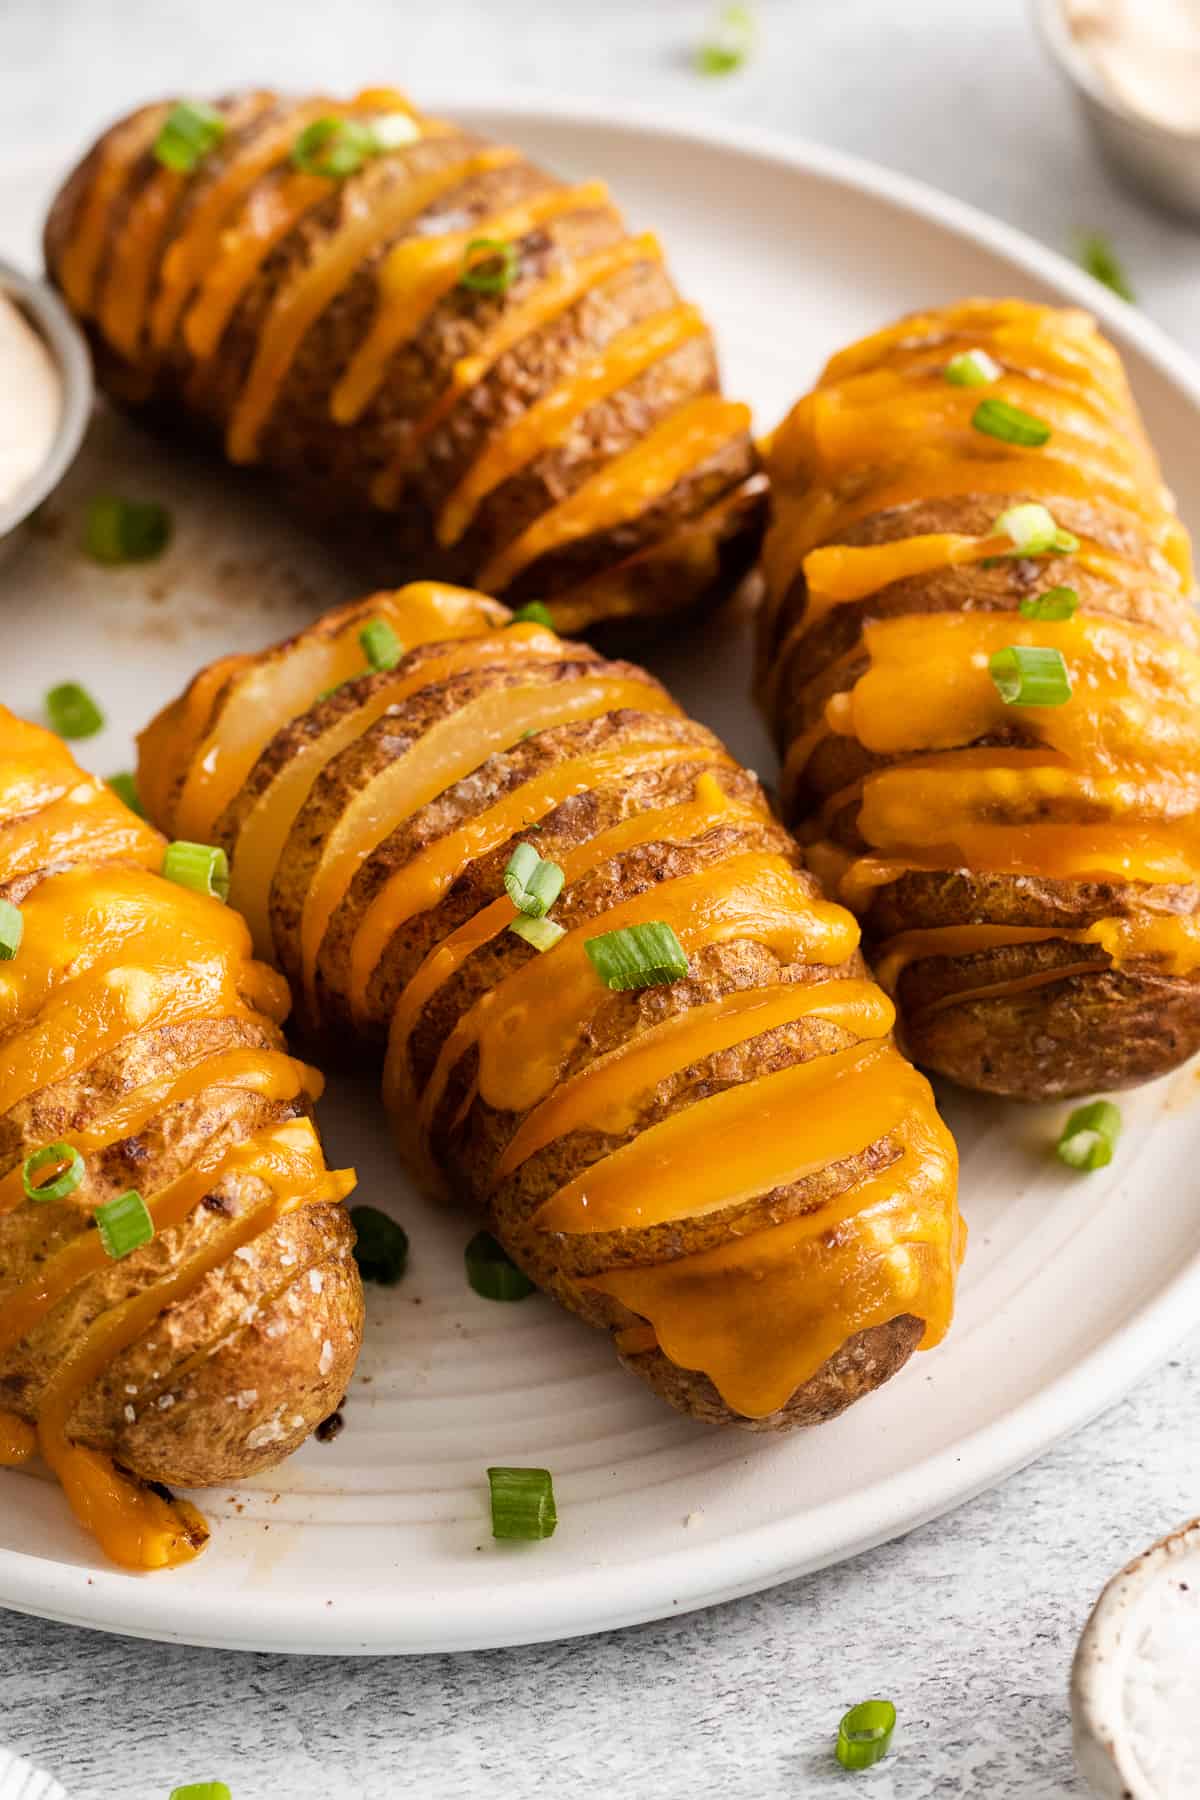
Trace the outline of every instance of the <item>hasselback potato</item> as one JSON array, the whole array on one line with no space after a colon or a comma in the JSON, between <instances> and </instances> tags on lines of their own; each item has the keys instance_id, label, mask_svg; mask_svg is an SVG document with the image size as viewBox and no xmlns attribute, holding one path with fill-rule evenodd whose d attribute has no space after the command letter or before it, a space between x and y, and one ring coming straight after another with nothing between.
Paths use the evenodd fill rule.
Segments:
<instances>
[{"instance_id":1,"label":"hasselback potato","mask_svg":"<svg viewBox=\"0 0 1200 1800\"><path fill-rule=\"evenodd\" d=\"M147 105L106 132L61 190L44 236L49 271L94 339L102 382L122 402L222 439L231 461L273 470L304 508L346 521L377 513L393 579L404 572L475 582L512 600L549 599L564 630L606 619L662 614L730 591L758 553L764 492L745 407L722 398L713 343L698 309L680 300L652 235L630 235L601 182L564 185L511 148L413 110L400 94L377 88L346 102L257 91L222 100L211 110L186 102Z\"/></svg>"},{"instance_id":2,"label":"hasselback potato","mask_svg":"<svg viewBox=\"0 0 1200 1800\"><path fill-rule=\"evenodd\" d=\"M811 864L863 920L865 950L898 1003L903 1043L918 1062L978 1089L1035 1100L1137 1083L1171 1068L1200 1047L1200 874L1196 828L1200 750L1200 672L1188 542L1145 436L1117 356L1084 312L977 299L905 320L838 354L775 435L770 457L774 513L764 557L770 591L761 626L762 693L785 759L784 812L811 840Z\"/></svg>"},{"instance_id":3,"label":"hasselback potato","mask_svg":"<svg viewBox=\"0 0 1200 1800\"><path fill-rule=\"evenodd\" d=\"M253 960L245 922L213 896L159 875L166 845L105 786L82 772L58 738L0 708L0 1253L0 1463L21 1463L39 1447L80 1519L117 1563L147 1569L189 1560L209 1536L202 1517L161 1485L227 1483L277 1463L335 1408L352 1370L361 1334L362 1296L343 1199L354 1178L327 1170L310 1114L321 1078L285 1053L280 1030L288 993L278 974Z\"/></svg>"},{"instance_id":4,"label":"hasselback potato","mask_svg":"<svg viewBox=\"0 0 1200 1800\"><path fill-rule=\"evenodd\" d=\"M567 1307L613 1335L619 1356L672 1404L698 1418L780 1428L830 1417L945 1332L961 1246L953 1148L924 1081L891 1045L892 1006L864 973L852 917L821 898L756 782L641 669L562 640L540 623L512 622L492 601L424 586L372 597L246 664L203 672L142 738L145 791L160 822L223 845L258 942L294 981L300 1015L312 1039L335 1048L353 1035L386 1053L385 1093L404 1151L424 1175L475 1202L514 1261ZM612 988L593 963L595 939L646 924L670 925L687 964L637 989ZM519 843L563 873L544 951L524 939L505 878ZM364 666L383 626L396 652Z\"/></svg>"}]
</instances>

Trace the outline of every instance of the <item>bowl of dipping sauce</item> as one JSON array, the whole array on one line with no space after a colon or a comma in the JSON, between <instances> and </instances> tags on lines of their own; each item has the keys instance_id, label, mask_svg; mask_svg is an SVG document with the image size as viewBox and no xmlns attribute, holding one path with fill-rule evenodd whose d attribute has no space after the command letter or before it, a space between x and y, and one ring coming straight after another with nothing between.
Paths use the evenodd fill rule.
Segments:
<instances>
[{"instance_id":1,"label":"bowl of dipping sauce","mask_svg":"<svg viewBox=\"0 0 1200 1800\"><path fill-rule=\"evenodd\" d=\"M1106 159L1144 195L1172 211L1200 220L1200 0L1034 0L1034 12L1046 45L1072 89Z\"/></svg>"},{"instance_id":2,"label":"bowl of dipping sauce","mask_svg":"<svg viewBox=\"0 0 1200 1800\"><path fill-rule=\"evenodd\" d=\"M93 397L92 367L86 341L56 294L44 283L30 278L0 259L0 389L5 399L0 411L0 550L60 482L78 452L91 412Z\"/></svg>"}]
</instances>

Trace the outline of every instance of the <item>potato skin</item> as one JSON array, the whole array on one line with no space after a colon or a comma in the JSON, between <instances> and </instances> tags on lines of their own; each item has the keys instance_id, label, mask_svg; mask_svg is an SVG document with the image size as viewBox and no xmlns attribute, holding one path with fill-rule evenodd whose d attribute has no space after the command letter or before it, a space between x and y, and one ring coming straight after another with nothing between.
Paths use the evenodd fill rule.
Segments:
<instances>
[{"instance_id":1,"label":"potato skin","mask_svg":"<svg viewBox=\"0 0 1200 1800\"><path fill-rule=\"evenodd\" d=\"M238 1479L279 1462L334 1410L348 1383L361 1341L363 1306L349 1217L340 1203L300 1205L212 1268L81 1390L67 1425L71 1441L102 1451L143 1480L200 1487ZM150 1115L139 1128L86 1155L86 1202L23 1202L0 1213L0 1307L38 1272L47 1256L90 1232L91 1207L134 1187L151 1198L195 1163L268 1127L310 1114L305 1095L281 1099L224 1081L216 1070L208 1083ZM186 1075L233 1051L280 1055L283 1037L271 1018L245 1009L136 1028L78 1070L35 1091L0 1115L0 1176L10 1175L35 1150L100 1126L115 1107L135 1103L143 1088ZM147 1244L79 1281L59 1298L22 1339L0 1350L0 1406L36 1425L46 1385L105 1312L218 1246L229 1227L271 1196L262 1176L232 1169L216 1179L181 1225L162 1230ZM23 902L63 870L61 864L0 885L0 896ZM147 829L145 862L158 863L161 841ZM163 881L163 906L169 909L175 889ZM4 755L5 714L0 712L0 764ZM0 875L3 869L5 820L0 820Z\"/></svg>"},{"instance_id":2,"label":"potato skin","mask_svg":"<svg viewBox=\"0 0 1200 1800\"><path fill-rule=\"evenodd\" d=\"M1116 968L1100 947L1054 939L910 961L897 976L898 1038L916 1063L977 1090L1034 1102L1138 1085L1172 1068L1200 1049L1200 975L1171 973L1147 960ZM848 692L870 664L861 636L868 620L962 612L1016 613L1022 601L1061 585L1075 589L1082 613L1132 619L1195 649L1199 636L1193 607L1170 577L1145 521L1103 495L1061 496L1047 492L969 492L884 507L840 528L829 541L859 549L940 532L987 537L1004 508L1028 501L1046 502L1059 526L1107 554L1144 568L1145 581L1127 584L1069 554L1001 557L892 581L865 599L839 602L808 625L808 595L802 570L777 578L759 626L759 689L782 755L821 720L831 695ZM912 869L870 891L860 912L868 958L902 932L977 924L1081 930L1104 918L1153 913L1191 917L1200 909L1200 886L1117 880L1064 880L1028 874L956 868L943 870ZM858 829L856 784L875 771L907 760L868 752L852 734L821 736L785 799L788 821L805 836L823 838L850 859L870 852ZM1036 736L1018 724L978 742L1019 748L1037 744ZM1132 401L1126 396L1130 436L1141 433ZM842 476L851 493L856 470ZM828 805L845 790L845 805Z\"/></svg>"},{"instance_id":3,"label":"potato skin","mask_svg":"<svg viewBox=\"0 0 1200 1800\"><path fill-rule=\"evenodd\" d=\"M755 777L733 764L709 730L675 713L626 704L591 719L553 725L498 751L398 822L362 861L329 919L317 953L315 990L303 1020L315 1053L338 1053L355 1034L378 1054L414 977L440 945L503 894L503 873L517 841L532 841L542 857L564 863L618 825L663 815L661 829L573 875L554 908L554 920L569 931L677 877L720 871L731 856L761 850L787 860L808 892L816 891L791 837L770 815ZM810 1014L703 1058L657 1082L622 1134L578 1128L556 1137L497 1182L496 1163L526 1115L495 1109L476 1091L477 1051L473 1046L450 1067L442 1096L429 1121L428 1152L445 1188L472 1200L515 1262L567 1308L614 1337L639 1321L625 1306L588 1284L590 1276L619 1268L659 1264L801 1216L894 1162L900 1151L887 1135L845 1161L709 1214L666 1225L575 1235L549 1232L535 1222L542 1204L595 1161L696 1101L854 1043L854 1034L841 1024ZM348 806L431 731L473 703L527 681L530 666L507 633L495 632L495 658L462 673L438 676L388 709L324 767L295 820L276 867L272 891L272 926L278 962L294 981L299 977L301 918L324 850ZM778 1431L830 1418L901 1368L923 1335L924 1321L902 1313L851 1338L773 1413L752 1420L732 1410L706 1376L671 1363L659 1349L618 1351L627 1367L671 1405L704 1422ZM705 945L692 955L688 977L665 986L606 994L558 1072L562 1083L654 1025L739 990L864 976L858 954L834 968L792 959L749 936ZM368 908L397 873L527 785L597 754L606 765L537 820L490 848L468 848L438 898L399 923L374 963L363 1018L349 1004L350 947ZM536 953L502 928L435 988L415 1016L405 1059L415 1094L424 1092L449 1035L468 1012ZM244 839L250 804L312 739L368 703L386 676L366 675L326 696L276 734L217 827L234 860L251 851ZM632 664L608 662L581 644L562 643L560 658L536 662L536 682L567 686L582 676L643 682L647 696L666 701L659 686ZM741 806L689 829L676 825L671 810L694 802L702 775ZM413 649L394 673L437 663L442 646Z\"/></svg>"},{"instance_id":4,"label":"potato skin","mask_svg":"<svg viewBox=\"0 0 1200 1800\"><path fill-rule=\"evenodd\" d=\"M580 261L622 249L628 233L604 195L581 189L577 202L520 237L518 276L501 296L453 287L428 308L418 328L390 357L378 393L351 424L336 423L330 409L332 390L377 317L379 269L388 248L445 217L444 230L467 229L562 185L520 155L501 165L470 172L366 250L301 340L262 429L257 455L293 502L357 547L363 569L391 581L416 575L470 583L499 550L691 399L720 390L715 351L706 330L676 346L613 392L582 406L567 432L524 460L483 498L465 534L453 545L439 541L433 518L461 478L505 428L624 331L677 305L680 298L659 256L650 250L597 275L580 295L525 331L486 367L432 428L417 431L459 366L511 312ZM247 278L199 382L181 311L168 344L156 344L143 323L133 346L114 344L101 315L105 283L126 234L140 221L139 201L161 170L148 148L133 160L110 205L91 298L68 294L90 332L102 382L113 397L169 429L220 442L255 356L271 305L296 273L309 265L357 208L376 210L399 192L490 148L472 132L446 126L387 156L371 157L343 182L325 184ZM687 467L668 491L628 518L541 553L512 579L506 598L554 600L564 629L671 612L727 595L753 564L766 516L764 487L750 433L743 429ZM175 194L150 260L146 309L150 316L170 249L185 239L223 175L295 114L301 101L243 93L217 102L230 124L226 137ZM69 176L52 207L45 229L46 267L59 282L108 154L129 122L112 126ZM255 180L247 204L268 207L286 193L288 137L273 165ZM384 511L371 498L372 483L408 447L411 451L404 487Z\"/></svg>"}]
</instances>

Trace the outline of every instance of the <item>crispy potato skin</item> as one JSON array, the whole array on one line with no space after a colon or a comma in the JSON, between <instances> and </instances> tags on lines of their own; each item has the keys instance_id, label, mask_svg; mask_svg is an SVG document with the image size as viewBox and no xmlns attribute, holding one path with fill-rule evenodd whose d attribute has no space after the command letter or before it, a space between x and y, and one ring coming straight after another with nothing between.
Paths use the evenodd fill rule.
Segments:
<instances>
[{"instance_id":1,"label":"crispy potato skin","mask_svg":"<svg viewBox=\"0 0 1200 1800\"><path fill-rule=\"evenodd\" d=\"M517 841L532 841L542 857L578 867L554 909L555 921L570 931L669 881L722 868L733 855L762 850L788 860L809 892L817 891L788 832L770 816L755 777L733 764L709 730L679 715L627 706L525 735L410 812L365 855L330 916L317 952L315 989L302 1019L315 1054L340 1054L355 1035L378 1055L414 977L452 936L503 894L503 873ZM797 1218L892 1163L900 1152L886 1135L848 1160L709 1214L666 1225L575 1235L549 1232L535 1222L542 1204L592 1164L694 1102L856 1042L846 1026L810 1014L707 1056L657 1082L622 1133L576 1128L553 1138L497 1181L497 1161L527 1115L491 1107L477 1091L478 1053L473 1046L453 1062L427 1130L430 1159L449 1192L472 1199L513 1259L564 1306L614 1337L639 1319L618 1302L587 1284L590 1276L615 1268L653 1265L727 1243L738 1235ZM503 632L495 632L495 658L467 672L438 677L392 706L326 765L297 816L274 872L271 921L278 962L298 982L302 917L325 849L350 805L446 720L529 679L529 669ZM900 1369L923 1335L923 1320L903 1314L852 1337L772 1414L751 1420L731 1410L705 1375L675 1365L658 1349L618 1351L627 1367L672 1406L704 1422L780 1431L830 1418ZM858 954L836 968L795 960L749 936L706 945L693 954L687 979L636 991L608 992L558 1072L562 1084L652 1027L739 990L864 976ZM390 881L512 796L593 755L605 757L604 770L540 816L535 837L524 827L490 848L465 850L439 898L403 919L383 945L367 982L365 1018L349 1006L351 949L366 912ZM454 1027L536 954L513 933L501 928L437 985L414 1016L405 1059L414 1093L423 1094ZM275 735L217 826L236 866L252 809L300 751L369 702L387 676L364 675L319 700ZM560 658L537 663L536 681L566 687L583 676L644 681L648 697L662 691L631 664L609 662L580 644L562 643ZM690 828L678 825L679 809L695 802L702 775L742 805L727 815ZM662 815L645 840L589 861L586 848L606 832ZM411 650L396 674L437 662L443 646Z\"/></svg>"},{"instance_id":2,"label":"crispy potato skin","mask_svg":"<svg viewBox=\"0 0 1200 1800\"><path fill-rule=\"evenodd\" d=\"M82 1388L67 1424L70 1440L108 1454L143 1480L199 1486L233 1481L278 1463L333 1411L347 1386L361 1341L363 1306L348 1214L339 1203L302 1205L210 1269ZM91 1233L91 1208L134 1187L149 1199L204 1158L243 1143L262 1129L310 1114L304 1094L285 1100L222 1080L215 1076L87 1156L86 1205L24 1201L0 1213L0 1309L62 1249ZM137 1027L80 1068L32 1093L0 1116L0 1177L12 1174L35 1149L99 1129L114 1110L134 1103L144 1088L188 1076L232 1051L281 1053L283 1036L269 1017L243 1008L235 1015L199 1016ZM271 1196L261 1175L232 1169L216 1177L181 1225L160 1231L149 1243L74 1283L20 1340L0 1350L0 1407L36 1424L44 1390L86 1336L114 1308L218 1247L226 1231ZM91 867L80 857L0 885L0 896L25 901L66 867ZM6 839L0 827L0 876ZM174 891L163 881L164 905Z\"/></svg>"},{"instance_id":3,"label":"crispy potato skin","mask_svg":"<svg viewBox=\"0 0 1200 1800\"><path fill-rule=\"evenodd\" d=\"M1030 501L1047 503L1057 524L1111 561L1061 554L999 557L895 580L860 600L840 601L808 622L809 598L802 568L779 573L759 627L760 684L782 755L820 725L832 696L848 693L870 666L862 632L869 622L911 614L1016 613L1022 602L1060 585L1075 589L1081 613L1135 621L1195 650L1198 626L1188 596L1175 590L1146 520L1099 492L1084 498L1045 491L971 492L968 461L962 493L894 504L840 526L827 542L861 549L943 532L986 539L1004 508ZM1200 1049L1200 977L1170 972L1145 959L1116 968L1101 947L1053 939L909 961L896 982L900 1042L916 1062L974 1089L1034 1102L1132 1086L1162 1074ZM1082 930L1102 919L1154 914L1190 917L1200 908L1200 887L1116 879L1074 880L965 868L910 869L872 890L860 909L867 958L899 934L933 928L984 925ZM858 828L858 784L875 772L909 759L869 752L854 735L827 731L815 743L785 803L790 824L853 858L872 853ZM947 340L956 350L989 325L978 302L975 324L941 326L938 313L916 321L905 353L918 357L918 338L963 329L967 338ZM1018 722L976 744L1028 748L1040 742L1031 729ZM1117 372L1104 405L1127 407L1130 437L1140 437L1140 423ZM843 494L872 479L870 466L840 471ZM1145 569L1143 582L1117 579L1113 561ZM787 478L798 497L804 485L792 471Z\"/></svg>"},{"instance_id":4,"label":"crispy potato skin","mask_svg":"<svg viewBox=\"0 0 1200 1800\"><path fill-rule=\"evenodd\" d=\"M299 342L263 426L256 453L294 503L356 547L364 574L392 580L414 575L470 583L499 550L692 399L720 389L715 352L707 331L686 339L611 392L581 404L568 429L547 441L490 489L457 544L440 542L434 517L461 479L502 432L622 333L678 304L679 295L655 250L603 268L569 304L558 303L485 364L460 398L427 430L422 424L464 359L480 353L505 318L582 261L620 250L628 235L617 211L593 189L518 238L518 277L501 296L453 286L430 305L406 341L390 354L379 390L350 425L334 422L329 404L336 381L367 337L378 311L378 274L387 251L419 232L486 229L488 220L563 185L519 155L496 167L475 167L391 230L381 227ZM401 192L487 153L491 146L470 132L447 126L318 190L244 281L198 383L182 310L168 342L154 341L144 321L131 343L115 344L102 315L105 283L129 234L137 232L160 168L148 147L127 166L108 207L91 299L72 296L92 338L102 382L111 396L166 428L220 443L250 371L274 302L359 210L379 211ZM510 583L507 599L554 599L563 628L580 629L600 620L652 618L727 595L754 563L765 517L765 487L750 434L744 430L695 458L669 489L633 515L539 554ZM151 247L145 313L150 318L171 248L185 241L223 177L283 126L279 155L250 188L247 204L267 208L284 195L302 101L244 93L218 102L229 123L227 136L170 199L161 236ZM130 120L119 121L97 142L65 182L46 221L47 269L59 281L97 185ZM403 486L384 512L372 502L371 485L408 445L412 453Z\"/></svg>"}]
</instances>

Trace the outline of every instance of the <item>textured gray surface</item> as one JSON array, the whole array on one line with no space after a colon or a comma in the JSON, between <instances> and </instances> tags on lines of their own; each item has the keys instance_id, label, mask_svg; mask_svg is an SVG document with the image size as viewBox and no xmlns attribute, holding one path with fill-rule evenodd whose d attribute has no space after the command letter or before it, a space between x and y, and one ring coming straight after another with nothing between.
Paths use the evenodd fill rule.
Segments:
<instances>
[{"instance_id":1,"label":"textured gray surface","mask_svg":"<svg viewBox=\"0 0 1200 1800\"><path fill-rule=\"evenodd\" d=\"M866 1558L737 1604L607 1637L541 1648L414 1661L307 1661L152 1647L0 1614L0 1739L59 1774L78 1800L164 1800L174 1783L221 1774L239 1800L273 1800L279 1795L457 1800L519 1791L533 1800L702 1793L728 1800L845 1794L848 1780L831 1761L830 1738L843 1708L872 1693L890 1694L902 1715L893 1758L860 1780L875 1800L981 1795L1056 1800L1083 1792L1071 1770L1065 1681L1074 1640L1100 1584L1124 1558L1200 1506L1200 1334L1128 1401L992 1494ZM837 0L766 0L762 51L746 74L721 85L697 81L686 56L709 16L704 0L612 0L587 10L575 0L443 0L435 7L379 0L319 8L288 1L4 0L0 7L0 137L7 150L81 141L93 125L154 89L261 79L342 85L393 78L417 92L492 91L511 85L638 99L795 130L924 177L1066 249L1078 229L1104 227L1122 247L1148 312L1200 352L1196 237L1144 211L1110 182L1038 52L1020 0Z\"/></svg>"}]
</instances>

